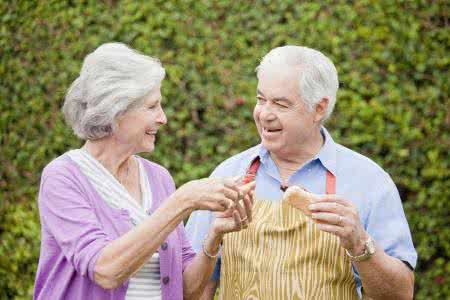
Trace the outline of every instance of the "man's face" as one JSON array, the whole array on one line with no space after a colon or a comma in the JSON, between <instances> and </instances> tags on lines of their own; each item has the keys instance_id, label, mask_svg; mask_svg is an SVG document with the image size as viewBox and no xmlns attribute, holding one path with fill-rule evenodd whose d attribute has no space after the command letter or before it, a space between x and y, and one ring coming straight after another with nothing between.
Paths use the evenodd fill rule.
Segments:
<instances>
[{"instance_id":1,"label":"man's face","mask_svg":"<svg viewBox=\"0 0 450 300\"><path fill-rule=\"evenodd\" d=\"M254 119L264 147L270 152L281 157L288 157L308 148L308 143L311 143L311 137L316 133L315 129L320 128L320 123L316 119L317 117L315 112L310 112L300 97L298 79L299 69L295 68L276 70L261 70L259 74L259 79L257 89L257 103L254 109Z\"/></svg>"}]
</instances>

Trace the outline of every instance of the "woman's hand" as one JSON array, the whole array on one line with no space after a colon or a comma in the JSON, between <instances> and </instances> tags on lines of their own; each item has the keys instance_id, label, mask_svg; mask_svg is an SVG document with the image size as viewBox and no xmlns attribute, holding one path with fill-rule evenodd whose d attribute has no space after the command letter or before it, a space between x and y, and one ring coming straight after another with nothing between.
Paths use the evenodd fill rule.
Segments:
<instances>
[{"instance_id":1,"label":"woman's hand","mask_svg":"<svg viewBox=\"0 0 450 300\"><path fill-rule=\"evenodd\" d=\"M230 208L223 212L215 212L215 219L212 226L212 230L215 235L221 236L229 232L239 231L248 227L248 225L252 220L252 208L254 201L254 194L255 182L252 182L239 187L239 201L237 202L235 207Z\"/></svg>"},{"instance_id":2,"label":"woman's hand","mask_svg":"<svg viewBox=\"0 0 450 300\"><path fill-rule=\"evenodd\" d=\"M239 194L238 183L233 179L218 179L206 178L188 182L180 187L175 193L174 196L181 198L183 202L188 202L191 210L206 210L223 212L230 208L234 208L238 200Z\"/></svg>"}]
</instances>

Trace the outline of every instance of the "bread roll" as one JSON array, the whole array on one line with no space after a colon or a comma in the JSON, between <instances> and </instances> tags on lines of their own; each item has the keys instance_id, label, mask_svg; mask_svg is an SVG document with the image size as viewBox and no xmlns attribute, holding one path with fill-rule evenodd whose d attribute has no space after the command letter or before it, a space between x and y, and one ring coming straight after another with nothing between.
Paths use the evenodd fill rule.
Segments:
<instances>
[{"instance_id":1,"label":"bread roll","mask_svg":"<svg viewBox=\"0 0 450 300\"><path fill-rule=\"evenodd\" d=\"M288 203L296 208L301 210L305 215L310 216L311 216L311 212L308 208L309 205L314 202L315 195L305 190L298 186L291 186L285 192L283 197L283 201L287 201Z\"/></svg>"}]
</instances>

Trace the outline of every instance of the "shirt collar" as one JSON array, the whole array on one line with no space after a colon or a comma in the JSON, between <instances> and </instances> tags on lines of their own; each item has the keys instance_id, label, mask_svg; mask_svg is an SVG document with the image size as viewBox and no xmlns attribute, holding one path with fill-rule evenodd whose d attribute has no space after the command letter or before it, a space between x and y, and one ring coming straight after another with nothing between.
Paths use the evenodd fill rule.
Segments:
<instances>
[{"instance_id":1,"label":"shirt collar","mask_svg":"<svg viewBox=\"0 0 450 300\"><path fill-rule=\"evenodd\" d=\"M336 176L337 166L336 156L337 150L337 146L329 133L323 125L321 128L321 132L324 138L324 143L321 148L317 155L316 155L314 159L319 159L323 166L334 175Z\"/></svg>"},{"instance_id":2,"label":"shirt collar","mask_svg":"<svg viewBox=\"0 0 450 300\"><path fill-rule=\"evenodd\" d=\"M262 164L266 164L268 159L270 158L270 155L268 150L261 144L259 145L259 149L256 156L259 156Z\"/></svg>"},{"instance_id":3,"label":"shirt collar","mask_svg":"<svg viewBox=\"0 0 450 300\"><path fill-rule=\"evenodd\" d=\"M317 154L312 160L318 159L324 167L328 170L334 175L336 176L336 169L337 171L336 162L336 150L337 152L336 144L329 133L326 128L322 126L321 129L321 133L324 139L324 143L320 150ZM258 155L262 164L266 164L270 156L268 150L261 144L259 144L256 150L251 157L252 162Z\"/></svg>"}]
</instances>

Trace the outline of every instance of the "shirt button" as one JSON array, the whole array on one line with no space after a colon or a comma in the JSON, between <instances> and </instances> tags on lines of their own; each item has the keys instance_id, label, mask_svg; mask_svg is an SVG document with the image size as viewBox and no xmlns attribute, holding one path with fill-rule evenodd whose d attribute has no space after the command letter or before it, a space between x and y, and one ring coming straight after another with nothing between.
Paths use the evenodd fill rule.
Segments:
<instances>
[{"instance_id":1,"label":"shirt button","mask_svg":"<svg viewBox=\"0 0 450 300\"><path fill-rule=\"evenodd\" d=\"M165 276L163 279L163 284L167 285L169 283L170 279L168 276Z\"/></svg>"},{"instance_id":2,"label":"shirt button","mask_svg":"<svg viewBox=\"0 0 450 300\"><path fill-rule=\"evenodd\" d=\"M151 214L151 210L149 208L147 211L146 209L146 214L149 215Z\"/></svg>"},{"instance_id":3,"label":"shirt button","mask_svg":"<svg viewBox=\"0 0 450 300\"><path fill-rule=\"evenodd\" d=\"M165 242L161 245L161 249L163 250L167 250L168 246L168 244L169 243Z\"/></svg>"}]
</instances>

